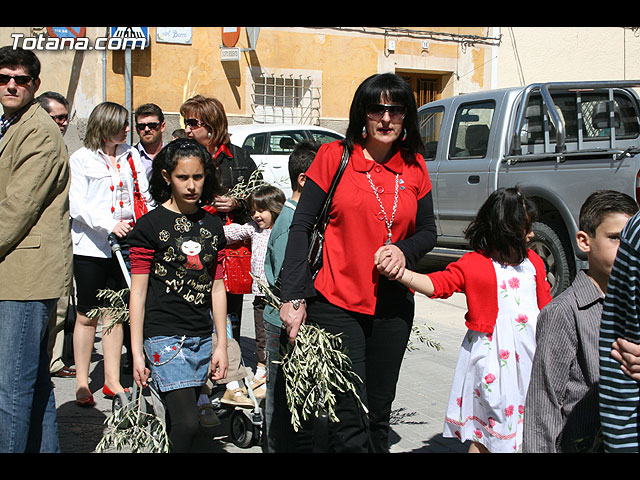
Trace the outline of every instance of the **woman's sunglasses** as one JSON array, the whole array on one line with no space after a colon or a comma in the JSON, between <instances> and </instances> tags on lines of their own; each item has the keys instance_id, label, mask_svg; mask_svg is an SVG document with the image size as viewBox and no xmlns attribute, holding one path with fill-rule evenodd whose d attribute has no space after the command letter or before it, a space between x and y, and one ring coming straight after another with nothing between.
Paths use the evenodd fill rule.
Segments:
<instances>
[{"instance_id":1,"label":"woman's sunglasses","mask_svg":"<svg viewBox=\"0 0 640 480\"><path fill-rule=\"evenodd\" d=\"M384 116L386 111L388 112L391 120L394 121L404 119L407 110L405 106L401 105L373 104L367 105L366 111L367 117L373 120L377 121L381 120Z\"/></svg>"},{"instance_id":2,"label":"woman's sunglasses","mask_svg":"<svg viewBox=\"0 0 640 480\"><path fill-rule=\"evenodd\" d=\"M197 128L201 127L205 125L204 123L196 119L190 118L192 119L185 119L184 122L185 126L187 126L193 129L193 128Z\"/></svg>"}]
</instances>

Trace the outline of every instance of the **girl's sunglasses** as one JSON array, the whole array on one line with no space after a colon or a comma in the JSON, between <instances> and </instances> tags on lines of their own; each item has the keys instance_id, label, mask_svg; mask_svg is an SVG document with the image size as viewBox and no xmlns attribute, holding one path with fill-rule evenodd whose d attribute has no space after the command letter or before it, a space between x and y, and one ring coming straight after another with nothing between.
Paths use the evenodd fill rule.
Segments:
<instances>
[{"instance_id":1,"label":"girl's sunglasses","mask_svg":"<svg viewBox=\"0 0 640 480\"><path fill-rule=\"evenodd\" d=\"M386 111L388 112L391 120L396 121L404 119L407 110L405 106L401 105L373 104L367 105L366 111L367 117L373 120L377 121L381 120L384 116Z\"/></svg>"}]
</instances>

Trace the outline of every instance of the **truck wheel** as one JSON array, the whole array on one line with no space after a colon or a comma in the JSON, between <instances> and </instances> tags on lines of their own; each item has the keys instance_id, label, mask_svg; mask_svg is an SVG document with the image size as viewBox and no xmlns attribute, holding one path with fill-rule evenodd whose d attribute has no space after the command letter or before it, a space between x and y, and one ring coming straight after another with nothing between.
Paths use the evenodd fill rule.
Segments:
<instances>
[{"instance_id":1,"label":"truck wheel","mask_svg":"<svg viewBox=\"0 0 640 480\"><path fill-rule=\"evenodd\" d=\"M534 237L529 244L529 247L541 257L544 262L547 272L547 279L550 285L552 298L566 289L570 284L572 280L572 273L571 264L567 252L571 251L568 242L562 240L563 236L557 232L561 230L543 222L535 222L532 227Z\"/></svg>"}]
</instances>

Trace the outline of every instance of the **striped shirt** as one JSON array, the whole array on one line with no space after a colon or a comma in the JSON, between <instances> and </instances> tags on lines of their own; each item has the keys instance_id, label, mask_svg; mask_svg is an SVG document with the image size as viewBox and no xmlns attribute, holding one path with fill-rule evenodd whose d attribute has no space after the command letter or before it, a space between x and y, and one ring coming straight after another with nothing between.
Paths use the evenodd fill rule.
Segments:
<instances>
[{"instance_id":1,"label":"striped shirt","mask_svg":"<svg viewBox=\"0 0 640 480\"><path fill-rule=\"evenodd\" d=\"M609 452L638 452L640 429L638 410L640 398L640 384L623 373L618 362L611 357L612 343L618 338L623 338L636 343L640 342L640 212L631 218L622 231L619 249L611 274L603 307L599 343L600 365L600 387L599 391L600 413L605 450Z\"/></svg>"}]
</instances>

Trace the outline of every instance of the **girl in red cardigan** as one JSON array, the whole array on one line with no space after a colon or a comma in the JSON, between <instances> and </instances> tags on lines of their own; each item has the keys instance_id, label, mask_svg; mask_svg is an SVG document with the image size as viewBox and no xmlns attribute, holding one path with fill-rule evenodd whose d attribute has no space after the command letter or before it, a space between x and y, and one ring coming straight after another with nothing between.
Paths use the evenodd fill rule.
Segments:
<instances>
[{"instance_id":1,"label":"girl in red cardigan","mask_svg":"<svg viewBox=\"0 0 640 480\"><path fill-rule=\"evenodd\" d=\"M466 254L443 271L423 276L407 269L399 281L408 287L433 298L447 298L456 292L465 292L468 308L465 318L469 330L462 343L446 414L443 436L459 438L463 442L471 440L470 452L517 452L521 444L524 406L535 348L535 331L538 312L551 300L544 264L539 256L526 247L531 235L531 226L536 215L535 207L516 187L495 191L481 207L476 218L465 231L465 235L474 251ZM376 254L376 263L381 271L385 267L385 249Z\"/></svg>"}]
</instances>

